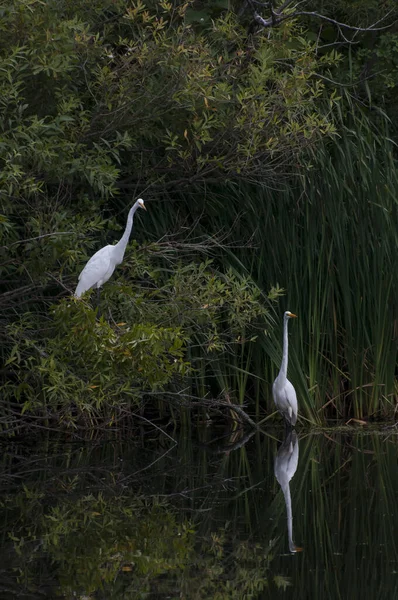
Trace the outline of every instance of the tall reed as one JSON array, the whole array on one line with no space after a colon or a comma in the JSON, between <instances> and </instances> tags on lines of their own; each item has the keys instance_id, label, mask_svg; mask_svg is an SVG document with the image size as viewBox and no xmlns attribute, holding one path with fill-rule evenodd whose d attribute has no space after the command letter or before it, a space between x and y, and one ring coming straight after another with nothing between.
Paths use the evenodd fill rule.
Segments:
<instances>
[{"instance_id":1,"label":"tall reed","mask_svg":"<svg viewBox=\"0 0 398 600\"><path fill-rule=\"evenodd\" d=\"M265 335L260 335L257 341L238 346L236 360L221 356L216 364L220 386L234 389L239 400L250 399L255 402L258 416L274 411L269 389L281 359L281 325L283 312L286 308L298 314L300 318L290 324L289 376L297 389L301 416L313 422L324 423L328 418L386 418L393 415L397 401L396 366L397 352L398 260L398 173L394 144L388 137L388 130L373 131L366 117L355 117L349 127L340 123L340 137L320 148L312 163L299 167L296 177L282 180L273 189L240 184L209 190L204 194L194 190L162 207L162 214L152 231L160 231L159 226L178 229L179 215L196 223L194 235L223 236L227 244L215 252L218 261L252 277L264 292L277 283L286 290L286 295L273 310L275 327Z\"/></svg>"},{"instance_id":2,"label":"tall reed","mask_svg":"<svg viewBox=\"0 0 398 600\"><path fill-rule=\"evenodd\" d=\"M327 417L358 417L391 415L395 408L397 396L394 378L397 358L398 240L398 171L392 155L393 147L386 137L373 135L357 126L355 134L347 131L339 141L323 149L319 156L316 171L303 176L299 186L274 195L267 190L255 194L256 210L263 216L265 239L261 244L257 264L252 265L253 275L262 287L275 280L287 290L285 306L300 316L291 332L291 374L303 399L308 398L303 413L313 420L322 420ZM263 343L271 356L270 344ZM304 384L309 391L305 395Z\"/></svg>"}]
</instances>

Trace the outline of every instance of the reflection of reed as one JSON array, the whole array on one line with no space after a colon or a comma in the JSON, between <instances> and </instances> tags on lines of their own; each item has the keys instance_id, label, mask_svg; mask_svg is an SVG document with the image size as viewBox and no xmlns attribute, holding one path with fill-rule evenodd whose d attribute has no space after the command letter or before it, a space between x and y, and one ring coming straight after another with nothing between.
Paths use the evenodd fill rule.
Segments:
<instances>
[{"instance_id":1,"label":"reflection of reed","mask_svg":"<svg viewBox=\"0 0 398 600\"><path fill-rule=\"evenodd\" d=\"M294 553L302 550L302 548L295 546L293 539L293 521L290 488L289 483L296 471L298 463L299 451L299 447L297 435L295 431L290 431L287 434L276 455L274 465L274 470L275 476L282 489L285 500L287 515L287 520L289 547L290 552Z\"/></svg>"}]
</instances>

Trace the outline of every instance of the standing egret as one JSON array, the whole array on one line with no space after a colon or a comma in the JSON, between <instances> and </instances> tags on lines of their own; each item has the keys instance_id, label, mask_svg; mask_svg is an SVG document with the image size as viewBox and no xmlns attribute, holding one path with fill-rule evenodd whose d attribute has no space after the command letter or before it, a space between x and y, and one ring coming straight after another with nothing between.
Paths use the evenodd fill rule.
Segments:
<instances>
[{"instance_id":1,"label":"standing egret","mask_svg":"<svg viewBox=\"0 0 398 600\"><path fill-rule=\"evenodd\" d=\"M296 425L298 408L296 393L294 388L290 381L287 378L288 354L288 320L291 318L295 318L298 316L288 311L284 312L283 335L283 354L282 361L279 373L274 382L272 390L274 401L277 408L284 418L287 425L292 426Z\"/></svg>"},{"instance_id":2,"label":"standing egret","mask_svg":"<svg viewBox=\"0 0 398 600\"><path fill-rule=\"evenodd\" d=\"M130 210L128 215L126 227L122 237L118 243L114 245L108 245L102 248L91 257L83 269L79 276L79 282L75 291L75 297L79 298L86 291L95 286L97 289L99 299L100 288L112 275L117 265L122 263L125 251L132 228L134 215L138 208L142 208L146 210L143 199L139 198L135 203Z\"/></svg>"}]
</instances>

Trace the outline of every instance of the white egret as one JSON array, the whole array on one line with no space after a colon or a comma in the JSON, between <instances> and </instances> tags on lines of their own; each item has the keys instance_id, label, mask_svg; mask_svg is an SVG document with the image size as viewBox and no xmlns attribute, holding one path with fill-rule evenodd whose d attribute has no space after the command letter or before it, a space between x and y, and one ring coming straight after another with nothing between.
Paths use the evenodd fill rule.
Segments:
<instances>
[{"instance_id":1,"label":"white egret","mask_svg":"<svg viewBox=\"0 0 398 600\"><path fill-rule=\"evenodd\" d=\"M274 471L276 478L280 485L284 495L287 514L287 522L289 549L291 553L303 551L301 547L296 546L293 540L293 523L292 508L290 488L290 482L297 469L299 454L299 447L297 435L295 431L291 430L287 435L284 441L278 450L274 463Z\"/></svg>"},{"instance_id":2,"label":"white egret","mask_svg":"<svg viewBox=\"0 0 398 600\"><path fill-rule=\"evenodd\" d=\"M279 373L274 382L272 390L274 401L277 408L284 418L287 425L292 426L296 425L298 408L296 393L292 384L287 378L288 354L288 320L291 318L295 318L298 316L288 311L284 312L283 335L283 354L282 361Z\"/></svg>"},{"instance_id":3,"label":"white egret","mask_svg":"<svg viewBox=\"0 0 398 600\"><path fill-rule=\"evenodd\" d=\"M130 210L128 215L126 227L122 237L118 243L114 245L108 245L102 248L91 257L83 269L79 276L79 282L75 291L75 297L80 297L86 291L95 286L98 291L98 297L100 288L112 275L117 265L122 263L124 255L132 228L134 215L138 208L142 208L146 210L143 199L139 198L135 203Z\"/></svg>"}]
</instances>

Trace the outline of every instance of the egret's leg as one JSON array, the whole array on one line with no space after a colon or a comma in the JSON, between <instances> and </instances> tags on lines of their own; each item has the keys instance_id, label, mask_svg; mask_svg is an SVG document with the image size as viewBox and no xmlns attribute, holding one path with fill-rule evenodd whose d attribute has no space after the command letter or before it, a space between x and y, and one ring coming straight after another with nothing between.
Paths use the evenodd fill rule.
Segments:
<instances>
[{"instance_id":1,"label":"egret's leg","mask_svg":"<svg viewBox=\"0 0 398 600\"><path fill-rule=\"evenodd\" d=\"M284 416L285 426L285 431L286 435L291 432L292 428L291 422Z\"/></svg>"}]
</instances>

